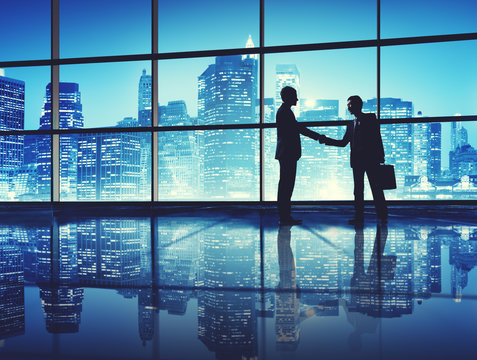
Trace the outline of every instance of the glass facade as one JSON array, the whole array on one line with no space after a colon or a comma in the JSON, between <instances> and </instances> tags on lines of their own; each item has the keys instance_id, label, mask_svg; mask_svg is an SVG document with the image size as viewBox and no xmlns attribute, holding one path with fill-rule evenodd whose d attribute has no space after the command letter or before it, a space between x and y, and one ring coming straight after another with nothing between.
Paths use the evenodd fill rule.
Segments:
<instances>
[{"instance_id":1,"label":"glass facade","mask_svg":"<svg viewBox=\"0 0 477 360\"><path fill-rule=\"evenodd\" d=\"M165 53L170 52L206 50L232 48L242 48L249 36L255 39L259 39L259 0L244 0L239 3L223 2L215 0L204 0L199 2L194 0L184 0L180 1L170 0L158 0L158 44L159 52Z\"/></svg>"},{"instance_id":2,"label":"glass facade","mask_svg":"<svg viewBox=\"0 0 477 360\"><path fill-rule=\"evenodd\" d=\"M288 45L312 43L319 43L369 39L376 36L377 12L377 0L368 0L356 1L350 0L328 1L314 1L300 0L294 1L292 6L287 0L265 0L265 39L266 45Z\"/></svg>"},{"instance_id":3,"label":"glass facade","mask_svg":"<svg viewBox=\"0 0 477 360\"><path fill-rule=\"evenodd\" d=\"M151 199L150 165L151 151L151 140L149 134L141 133L130 133L117 132L113 133L89 133L69 135L61 135L60 140L60 194L61 200L96 201L118 200L125 201L146 201Z\"/></svg>"},{"instance_id":4,"label":"glass facade","mask_svg":"<svg viewBox=\"0 0 477 360\"><path fill-rule=\"evenodd\" d=\"M0 54L0 61L31 60L48 59L50 56L51 32L50 24L51 22L51 0L23 0L21 1L12 1L2 4L2 20L0 24L0 33L9 35L3 37Z\"/></svg>"},{"instance_id":5,"label":"glass facade","mask_svg":"<svg viewBox=\"0 0 477 360\"><path fill-rule=\"evenodd\" d=\"M124 0L104 0L100 1L86 0L79 2L72 0L59 0L60 22L60 56L65 58L131 54L141 54L150 52L151 36L151 0L138 0L134 1Z\"/></svg>"},{"instance_id":6,"label":"glass facade","mask_svg":"<svg viewBox=\"0 0 477 360\"><path fill-rule=\"evenodd\" d=\"M475 67L477 28L471 16L475 9L474 1L434 1L424 16L421 2L410 15L405 2L378 1L297 2L289 12L283 1L251 0L240 3L155 0L102 2L56 0L26 3L24 12L17 3L3 6L4 13L24 24L11 33L16 23L8 18L0 27L10 34L0 47L0 171L2 179L1 200L124 201L275 201L278 178L278 162L273 158L276 144L275 114L281 103L279 92L283 86L293 86L298 92L298 105L292 109L299 121L332 138L341 138L350 115L345 107L348 96L358 94L364 101L364 111L379 115L387 162L395 166L399 189L387 192L388 199L405 200L426 199L477 200L474 188L477 165L476 120L477 72ZM352 200L352 182L348 148L332 148L303 138L303 156L299 163L294 200Z\"/></svg>"},{"instance_id":7,"label":"glass facade","mask_svg":"<svg viewBox=\"0 0 477 360\"><path fill-rule=\"evenodd\" d=\"M159 200L211 200L215 201L228 200L238 200L255 201L259 200L259 131L255 129L240 129L236 130L182 131L164 132L159 134L158 145L158 166Z\"/></svg>"},{"instance_id":8,"label":"glass facade","mask_svg":"<svg viewBox=\"0 0 477 360\"><path fill-rule=\"evenodd\" d=\"M477 10L477 5L475 1L471 0L460 0L456 2L451 0L441 0L435 1L429 0L419 1L405 0L397 2L393 0L380 0L381 6L381 12L382 34L383 38L416 36L437 35L456 33L468 33L476 31L474 16Z\"/></svg>"}]
</instances>

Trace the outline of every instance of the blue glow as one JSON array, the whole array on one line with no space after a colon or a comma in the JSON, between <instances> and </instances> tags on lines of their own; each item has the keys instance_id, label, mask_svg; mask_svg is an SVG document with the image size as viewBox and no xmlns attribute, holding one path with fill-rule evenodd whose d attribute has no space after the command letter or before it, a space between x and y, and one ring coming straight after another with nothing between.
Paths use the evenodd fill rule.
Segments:
<instances>
[{"instance_id":1,"label":"blue glow","mask_svg":"<svg viewBox=\"0 0 477 360\"><path fill-rule=\"evenodd\" d=\"M408 116L448 116L477 114L477 70L475 60L477 56L476 40L387 47L381 47L381 97L413 103ZM299 107L312 112L299 116L299 120L311 120L318 110L312 105L323 100L336 101L331 119L347 119L346 100L350 94L359 94L366 101L377 97L377 49L367 48L272 54L264 56L266 110L266 122L273 122L274 109L281 104L276 97L276 67L285 64L295 65L299 74ZM60 56L77 57L146 53L151 52L151 0L131 1L84 1L60 0ZM244 47L250 35L256 47L259 42L259 3L255 0L240 2L192 1L180 2L169 0L159 2L159 52ZM265 45L276 45L374 39L376 35L376 2L372 0L358 2L347 0L331 3L300 1L291 3L279 0L265 2ZM244 103L236 95L230 96L227 104L205 107L199 103L207 99L199 94L200 77L218 59L210 57L159 61L158 70L159 104L150 104L151 98L146 99L148 110L158 105L160 113L173 103L183 102L186 113L179 118L189 124L258 122L256 103L259 88L258 63L253 66L253 71L227 86L222 86L223 96L237 87L239 81L250 81L251 88L243 87ZM60 82L78 83L81 96L81 111L86 128L116 126L120 123L132 124L141 117L138 110L138 86L141 75L151 76L150 61L135 62L60 66ZM383 0L381 11L382 37L444 34L477 31L473 19L477 4L473 1L396 2ZM9 34L1 44L0 60L15 60L48 58L50 54L50 10L48 1L11 2L3 7L6 17L0 26ZM50 67L8 68L4 70L5 76L25 81L25 129L38 129L50 73ZM467 170L452 170L450 152L455 144L451 123L445 123L439 132L442 176L456 178L477 176L471 160L465 160ZM161 154L170 159L183 158L185 149L194 150L193 156L176 168L187 173L185 164L196 162L201 176L213 173L212 168L204 170L200 165L212 147L194 133L178 154L165 143ZM320 155L327 159L319 146L305 142L309 158L302 161L303 179L307 179ZM461 134L468 134L458 144L476 146L477 122L465 122ZM254 147L250 163L237 179L250 170L250 198L256 198L258 180L252 159L258 151ZM274 200L275 171L268 171L268 199ZM176 125L177 115L163 115L159 118L159 124ZM319 190L315 189L307 194L296 195L297 199L320 199ZM427 140L416 132L412 145L415 152ZM352 196L349 188L327 192L347 199ZM172 163L162 169L179 184L178 174L165 169ZM236 189L223 197L230 199L242 192ZM267 169L275 169L276 162L266 159ZM162 195L173 199L178 193L172 190ZM458 153L458 159L475 156L471 153ZM267 146L274 147L273 135L268 135ZM424 176L414 168L409 176ZM245 136L247 142L256 135L253 131ZM234 174L224 164L222 173ZM216 74L225 81L230 74ZM209 116L201 116L201 106ZM243 167L236 162L234 172ZM391 196L406 198L403 193ZM211 90L213 81L209 81L207 88ZM192 197L202 198L203 192ZM456 127L461 126L456 117ZM223 184L231 179L223 178Z\"/></svg>"}]
</instances>

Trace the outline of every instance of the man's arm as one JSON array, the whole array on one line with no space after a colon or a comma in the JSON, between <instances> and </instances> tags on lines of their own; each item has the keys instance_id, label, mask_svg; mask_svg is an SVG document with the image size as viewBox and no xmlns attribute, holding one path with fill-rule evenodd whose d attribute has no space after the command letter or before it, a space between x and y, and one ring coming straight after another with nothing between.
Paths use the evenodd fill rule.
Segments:
<instances>
[{"instance_id":1,"label":"man's arm","mask_svg":"<svg viewBox=\"0 0 477 360\"><path fill-rule=\"evenodd\" d=\"M351 138L351 126L347 126L347 128L346 132L341 140L332 139L327 137L321 134L320 143L324 143L327 145L340 147L344 147L350 142Z\"/></svg>"},{"instance_id":2,"label":"man's arm","mask_svg":"<svg viewBox=\"0 0 477 360\"><path fill-rule=\"evenodd\" d=\"M297 123L298 129L300 133L301 134L315 140L317 140L321 137L324 135L322 135L309 129L302 124L298 122Z\"/></svg>"}]
</instances>

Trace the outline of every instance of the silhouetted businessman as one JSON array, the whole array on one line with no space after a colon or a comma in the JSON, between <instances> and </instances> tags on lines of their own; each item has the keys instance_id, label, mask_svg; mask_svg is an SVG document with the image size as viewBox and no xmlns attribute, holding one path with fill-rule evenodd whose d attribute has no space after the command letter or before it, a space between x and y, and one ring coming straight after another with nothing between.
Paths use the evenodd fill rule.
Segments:
<instances>
[{"instance_id":1,"label":"silhouetted businessman","mask_svg":"<svg viewBox=\"0 0 477 360\"><path fill-rule=\"evenodd\" d=\"M321 135L305 127L297 121L290 107L295 106L298 100L296 90L291 87L287 86L282 89L280 93L283 103L278 110L276 115L277 129L277 145L275 159L279 160L280 166L280 178L278 186L278 209L280 220L280 224L300 224L301 220L291 217L291 199L295 183L296 176L297 162L301 156L301 147L300 134L318 141Z\"/></svg>"},{"instance_id":2,"label":"silhouetted businessman","mask_svg":"<svg viewBox=\"0 0 477 360\"><path fill-rule=\"evenodd\" d=\"M347 106L350 113L354 115L354 121L349 124L342 140L331 139L325 136L320 136L320 142L329 145L343 147L350 143L350 162L353 170L354 188L354 200L355 214L353 218L348 223L357 224L364 222L364 175L366 172L372 192L378 218L383 223L387 222L388 212L383 190L378 179L378 167L380 163L384 163L384 152L380 130L380 126L374 113L363 113L362 108L363 102L359 96L355 95L348 98Z\"/></svg>"}]
</instances>

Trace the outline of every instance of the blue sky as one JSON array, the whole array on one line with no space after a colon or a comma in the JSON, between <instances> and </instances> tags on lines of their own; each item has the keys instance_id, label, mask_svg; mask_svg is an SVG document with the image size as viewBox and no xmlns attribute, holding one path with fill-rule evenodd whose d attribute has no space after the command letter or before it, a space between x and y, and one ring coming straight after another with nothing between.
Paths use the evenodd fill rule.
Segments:
<instances>
[{"instance_id":1,"label":"blue sky","mask_svg":"<svg viewBox=\"0 0 477 360\"><path fill-rule=\"evenodd\" d=\"M389 47L382 48L382 96L413 101L416 111L421 110L425 116L453 115L459 113L464 115L477 114L477 41ZM62 57L89 56L148 53L151 47L150 25L150 0L86 0L80 1L60 0L60 53ZM243 47L250 34L258 46L259 18L259 1L245 0L238 2L211 0L197 1L159 0L159 48L161 52ZM369 39L376 37L376 0L337 0L332 2L268 0L266 4L265 45L275 45ZM265 60L265 88L267 97L273 97L275 65L279 63L295 63L301 74L301 96L307 98L339 99L343 117L345 98L354 92L366 98L376 97L376 48L266 55ZM60 80L80 83L86 127L113 126L125 116L137 117L137 88L142 69L150 73L150 62L61 66ZM468 32L477 32L477 1L471 0L381 1L382 38ZM1 33L5 35L0 46L0 60L48 59L50 52L50 0L21 0L2 5ZM159 100L161 105L173 100L184 99L192 116L197 112L197 78L214 58L162 61L159 65ZM38 128L45 88L49 80L49 67L5 69L6 75L26 81L26 129ZM472 135L477 133L477 124L466 124Z\"/></svg>"}]
</instances>

